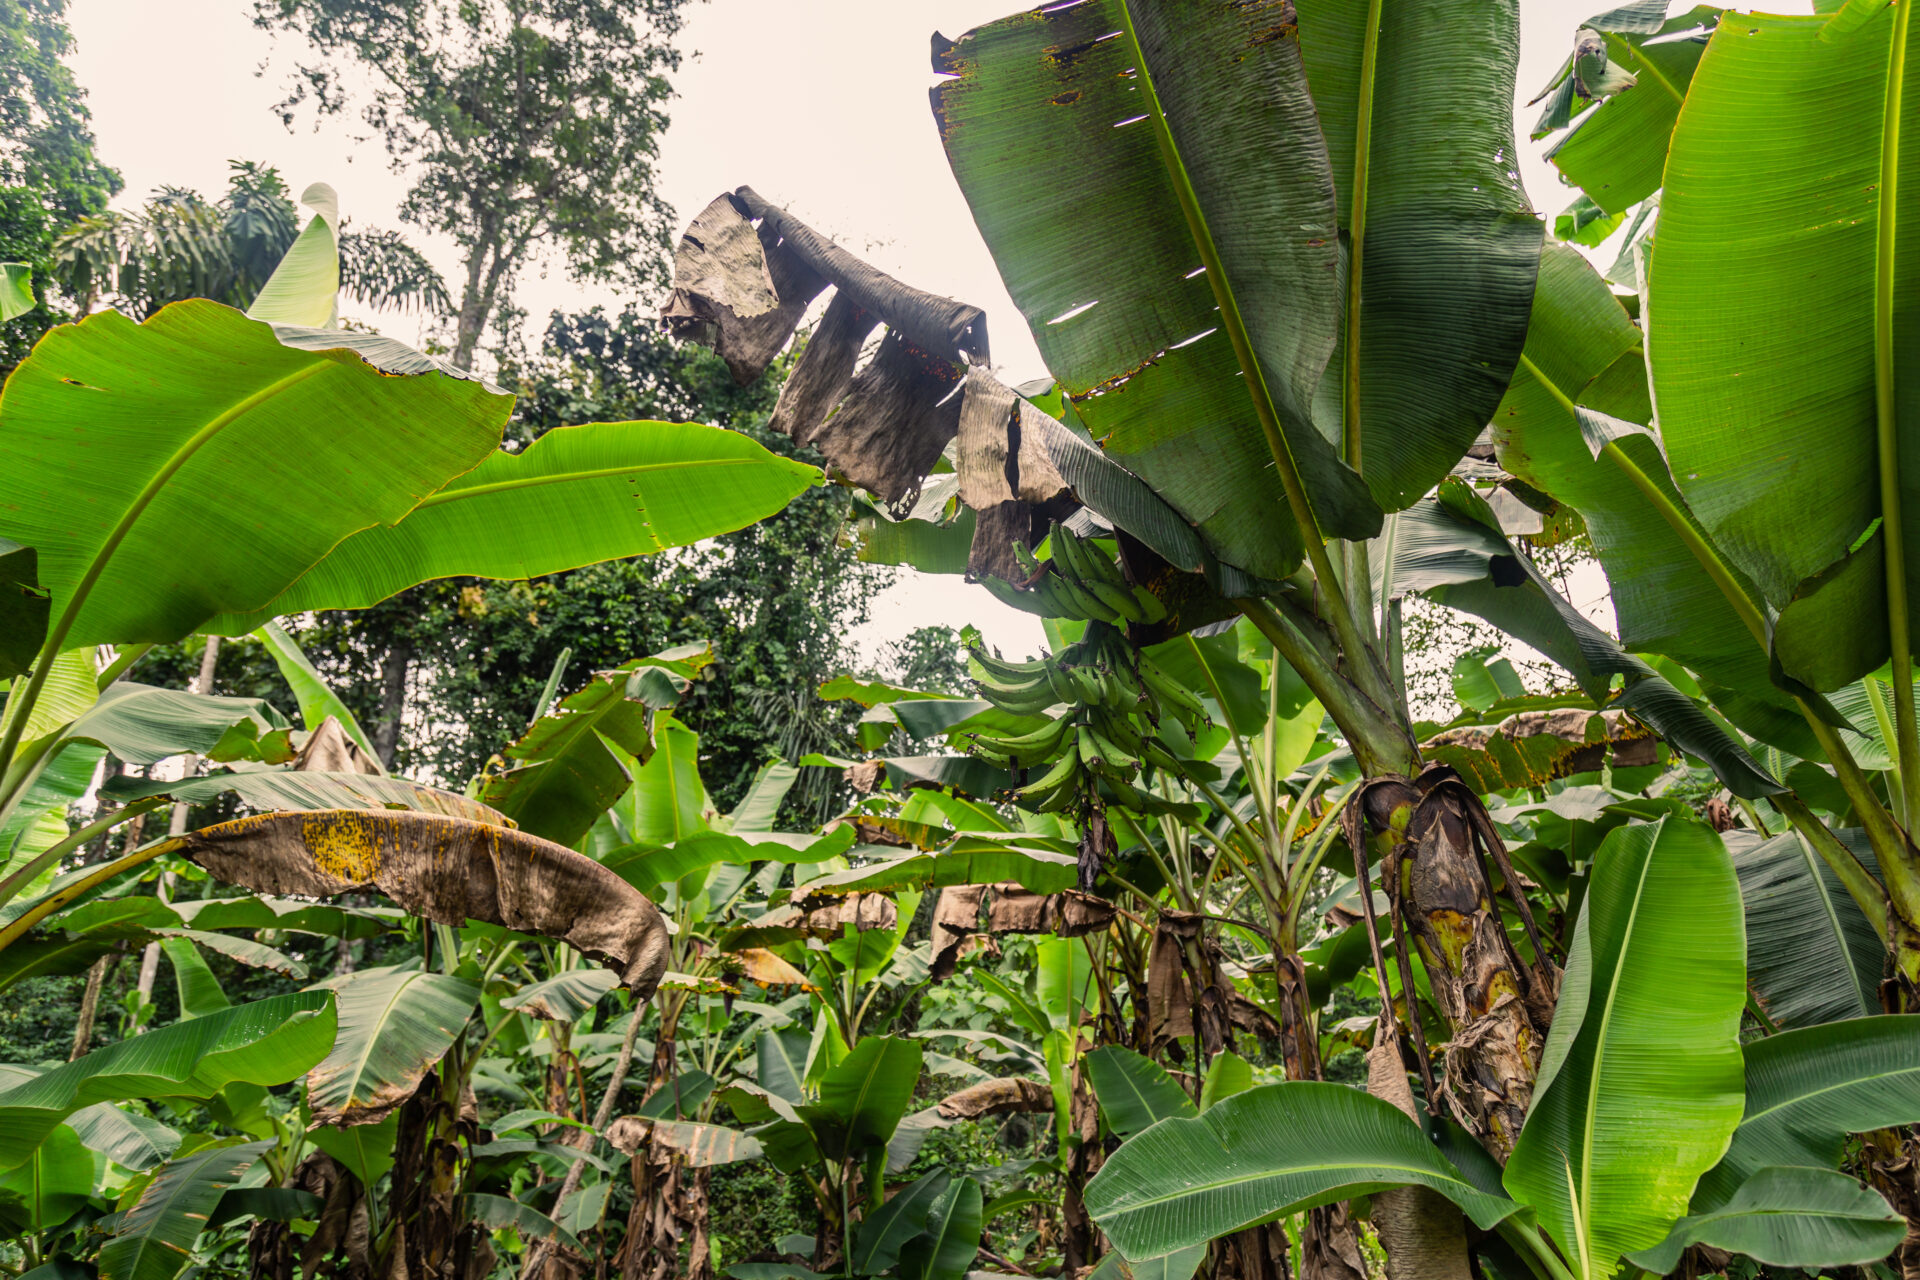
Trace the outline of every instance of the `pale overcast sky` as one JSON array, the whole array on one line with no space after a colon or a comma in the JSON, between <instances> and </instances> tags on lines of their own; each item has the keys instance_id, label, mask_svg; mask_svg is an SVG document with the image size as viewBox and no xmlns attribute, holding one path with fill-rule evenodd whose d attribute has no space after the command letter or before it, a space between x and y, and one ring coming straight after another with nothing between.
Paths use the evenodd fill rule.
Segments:
<instances>
[{"instance_id":1,"label":"pale overcast sky","mask_svg":"<svg viewBox=\"0 0 1920 1280\"><path fill-rule=\"evenodd\" d=\"M948 171L928 107L929 36L936 29L952 35L1015 10L1015 0L708 0L693 7L681 43L688 51L660 161L660 184L684 222L720 192L746 183L916 287L976 302L989 313L995 358L1013 382L1045 372ZM391 172L378 140L362 141L349 117L287 131L272 111L300 48L253 28L248 0L70 0L76 74L89 93L100 153L126 176L128 206L162 183L196 188L213 198L224 190L227 160L242 157L278 166L296 193L315 180L332 183L348 220L392 227L407 180ZM1026 654L1042 645L1039 624L956 578L921 577L904 570L902 582L875 601L873 622L855 636L865 654L918 625L976 623L1005 651ZM1518 77L1522 104L1556 71L1582 18L1608 6L1603 0L1521 0L1522 48ZM576 287L556 270L523 279L519 299L538 324L550 309L603 303L615 311L627 300L609 290ZM1525 134L1537 112L1518 106L1522 177L1537 207L1550 217L1571 198ZM458 254L408 229L452 283ZM380 322L398 338L416 339L417 321L389 316ZM1806 9L1804 0L1767 7Z\"/></svg>"}]
</instances>

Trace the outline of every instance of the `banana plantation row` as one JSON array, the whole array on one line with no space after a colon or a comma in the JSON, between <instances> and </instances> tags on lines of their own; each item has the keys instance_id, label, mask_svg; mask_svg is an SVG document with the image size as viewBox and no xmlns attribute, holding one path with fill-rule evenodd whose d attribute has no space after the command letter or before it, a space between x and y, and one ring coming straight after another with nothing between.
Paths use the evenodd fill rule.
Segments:
<instances>
[{"instance_id":1,"label":"banana plantation row","mask_svg":"<svg viewBox=\"0 0 1920 1280\"><path fill-rule=\"evenodd\" d=\"M106 963L149 947L169 964L180 1017L68 1059L0 1065L0 1271L45 1280L193 1275L812 1280L819 1276L1599 1280L1615 1275L1920 1274L1920 743L1904 497L1920 491L1920 75L1908 6L1861 0L1790 18L1629 3L1582 26L1536 131L1579 198L1547 239L1514 173L1515 4L1361 0L1075 0L935 41L933 111L954 174L1052 376L1015 389L993 376L985 313L880 273L748 186L714 199L680 240L665 325L716 350L743 384L761 376L812 315L769 425L809 451L792 460L721 428L650 421L573 425L503 450L511 397L386 337L335 327L340 237L330 191L248 311L187 300L136 323L110 310L48 332L0 396L0 673L13 679L0 731L0 991L33 977L88 974L88 1025ZM687 692L712 673L706 644L635 657L559 698L560 670L506 757L474 780L397 778L277 618L370 606L433 578L519 579L688 545L760 521L828 479L860 492L849 536L869 559L958 574L1044 622L1048 652L1022 661L973 642L965 693L837 678L819 696L861 705L857 750L768 762L729 813L708 798ZM1556 693L1528 693L1506 659L1461 658L1451 723L1417 721L1407 693L1406 609L1419 600L1478 616L1565 671ZM297 706L142 684L147 650L198 635L251 638L272 653ZM1608 578L1617 629L1593 622L1536 564L1545 549L1582 537ZM845 811L822 827L780 830L784 797L807 770L845 779ZM715 1234L713 1204L731 1186L758 1188L763 1238ZM1580 252L1626 226L1625 249L1603 275Z\"/></svg>"}]
</instances>

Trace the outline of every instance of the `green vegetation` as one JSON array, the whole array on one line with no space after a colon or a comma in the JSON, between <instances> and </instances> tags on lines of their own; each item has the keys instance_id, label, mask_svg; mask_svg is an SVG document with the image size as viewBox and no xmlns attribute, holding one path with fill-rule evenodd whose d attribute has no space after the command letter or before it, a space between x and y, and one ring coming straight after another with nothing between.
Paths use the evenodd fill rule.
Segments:
<instances>
[{"instance_id":1,"label":"green vegetation","mask_svg":"<svg viewBox=\"0 0 1920 1280\"><path fill-rule=\"evenodd\" d=\"M0 1273L19 1277L368 1276L1192 1280L1912 1275L1920 1264L1920 777L1903 504L1913 459L1908 150L1920 85L1909 7L1864 0L1794 19L1628 4L1581 26L1535 132L1578 195L1549 235L1511 173L1515 4L1082 0L936 40L934 108L952 170L1053 377L1013 390L992 376L985 313L886 276L746 186L699 211L671 256L650 171L681 4L260 2L256 20L313 46L284 110L338 112L363 71L386 146L418 179L403 219L456 236L466 260L459 300L396 234L345 231L331 188L309 187L304 224L274 169L239 163L224 201L164 191L136 213L108 210L55 0L0 23L0 77L45 99L1 120L21 248L0 289L3 332L39 335L0 398ZM895 564L950 575L1043 623L1038 656L923 626L856 671L846 641ZM518 330L511 282L545 252L585 277L673 286L660 309L554 315L537 343ZM341 320L342 307L419 307L453 325L449 359ZM1617 634L1566 597L1580 564L1607 575ZM1604 275L1578 252L1625 241ZM583 191L587 155L619 178Z\"/></svg>"}]
</instances>

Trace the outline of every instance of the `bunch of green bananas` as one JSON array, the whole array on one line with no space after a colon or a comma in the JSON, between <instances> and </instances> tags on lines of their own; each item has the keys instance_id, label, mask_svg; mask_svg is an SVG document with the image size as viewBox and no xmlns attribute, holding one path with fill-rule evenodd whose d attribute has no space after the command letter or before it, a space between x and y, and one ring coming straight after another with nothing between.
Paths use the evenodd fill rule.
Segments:
<instances>
[{"instance_id":1,"label":"bunch of green bananas","mask_svg":"<svg viewBox=\"0 0 1920 1280\"><path fill-rule=\"evenodd\" d=\"M1193 735L1208 716L1196 695L1131 646L1113 625L1094 620L1080 640L1049 657L1027 662L1007 662L977 649L968 655L968 669L984 697L996 707L1014 714L1035 715L1063 706L1063 712L1032 732L1015 736L972 735L972 753L992 763L1028 771L1051 763L1038 778L1015 791L1020 803L1039 812L1054 812L1095 797L1141 811L1150 799L1132 783L1144 763L1174 769L1178 762L1156 733L1162 714L1172 716Z\"/></svg>"},{"instance_id":2,"label":"bunch of green bananas","mask_svg":"<svg viewBox=\"0 0 1920 1280\"><path fill-rule=\"evenodd\" d=\"M1079 538L1063 525L1054 524L1049 541L1052 559L1044 565L1020 542L1012 546L1017 561L1030 578L1026 589L1034 593L1053 616L1072 616L1112 625L1159 622L1167 616L1164 604L1146 588L1127 583L1118 565L1088 541Z\"/></svg>"}]
</instances>

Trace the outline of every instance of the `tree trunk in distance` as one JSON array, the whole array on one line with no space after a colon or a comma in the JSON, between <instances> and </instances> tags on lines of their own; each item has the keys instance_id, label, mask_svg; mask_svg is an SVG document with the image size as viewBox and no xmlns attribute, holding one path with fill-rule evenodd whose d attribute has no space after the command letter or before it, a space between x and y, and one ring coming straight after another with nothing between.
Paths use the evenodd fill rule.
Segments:
<instances>
[{"instance_id":1,"label":"tree trunk in distance","mask_svg":"<svg viewBox=\"0 0 1920 1280\"><path fill-rule=\"evenodd\" d=\"M389 650L382 672L381 718L374 732L374 747L383 765L392 771L401 735L408 676L414 646L411 641L398 641Z\"/></svg>"},{"instance_id":2,"label":"tree trunk in distance","mask_svg":"<svg viewBox=\"0 0 1920 1280\"><path fill-rule=\"evenodd\" d=\"M100 993L109 967L115 957L111 955L103 955L95 961L88 971L88 978L76 1024L74 1038L69 1061L77 1060L88 1051L96 1015Z\"/></svg>"}]
</instances>

